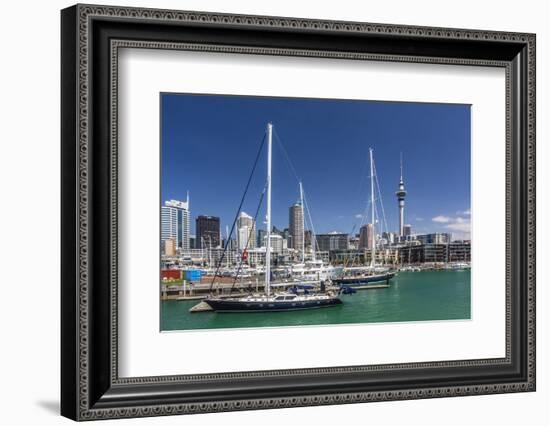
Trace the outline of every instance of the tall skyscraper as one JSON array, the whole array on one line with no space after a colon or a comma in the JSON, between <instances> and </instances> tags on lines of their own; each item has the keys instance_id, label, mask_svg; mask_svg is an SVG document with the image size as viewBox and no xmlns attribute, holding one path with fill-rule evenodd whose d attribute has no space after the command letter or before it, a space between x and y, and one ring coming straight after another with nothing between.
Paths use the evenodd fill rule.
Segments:
<instances>
[{"instance_id":1,"label":"tall skyscraper","mask_svg":"<svg viewBox=\"0 0 550 426\"><path fill-rule=\"evenodd\" d=\"M169 200L165 202L163 206L161 206L161 240L164 244L165 240L171 239L175 242L175 246L184 250L190 250L190 240L189 195L188 193L186 201Z\"/></svg>"},{"instance_id":2,"label":"tall skyscraper","mask_svg":"<svg viewBox=\"0 0 550 426\"><path fill-rule=\"evenodd\" d=\"M373 224L369 223L369 224L364 225L360 228L359 245L359 249L370 249L372 248L373 238Z\"/></svg>"},{"instance_id":3,"label":"tall skyscraper","mask_svg":"<svg viewBox=\"0 0 550 426\"><path fill-rule=\"evenodd\" d=\"M403 171L403 166L402 155L400 161L400 178L398 190L396 191L396 195L398 200L399 214L399 236L402 237L404 236L404 214L405 198L407 193L404 188Z\"/></svg>"},{"instance_id":4,"label":"tall skyscraper","mask_svg":"<svg viewBox=\"0 0 550 426\"><path fill-rule=\"evenodd\" d=\"M239 249L243 250L246 248L250 249L256 247L256 226L254 218L249 215L243 211L240 214L237 220L237 245Z\"/></svg>"},{"instance_id":5,"label":"tall skyscraper","mask_svg":"<svg viewBox=\"0 0 550 426\"><path fill-rule=\"evenodd\" d=\"M199 249L208 248L214 248L219 247L221 243L220 238L220 217L200 215L196 219L196 244Z\"/></svg>"},{"instance_id":6,"label":"tall skyscraper","mask_svg":"<svg viewBox=\"0 0 550 426\"><path fill-rule=\"evenodd\" d=\"M289 209L289 230L291 238L290 241L291 247L297 250L303 250L304 238L304 225L303 206L299 203L294 203Z\"/></svg>"},{"instance_id":7,"label":"tall skyscraper","mask_svg":"<svg viewBox=\"0 0 550 426\"><path fill-rule=\"evenodd\" d=\"M411 235L412 233L412 228L410 224L405 224L407 225L403 225L403 236L405 236L406 237Z\"/></svg>"}]
</instances>

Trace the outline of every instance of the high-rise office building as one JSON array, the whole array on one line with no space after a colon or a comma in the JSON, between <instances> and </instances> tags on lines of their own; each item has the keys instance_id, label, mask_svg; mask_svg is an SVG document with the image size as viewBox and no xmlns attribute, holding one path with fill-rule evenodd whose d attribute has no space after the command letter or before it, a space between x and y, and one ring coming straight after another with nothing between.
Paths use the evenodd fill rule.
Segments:
<instances>
[{"instance_id":1,"label":"high-rise office building","mask_svg":"<svg viewBox=\"0 0 550 426\"><path fill-rule=\"evenodd\" d=\"M250 249L256 247L256 226L254 218L249 215L243 211L240 214L237 220L237 245L240 250L244 250L246 248Z\"/></svg>"},{"instance_id":2,"label":"high-rise office building","mask_svg":"<svg viewBox=\"0 0 550 426\"><path fill-rule=\"evenodd\" d=\"M371 249L373 245L373 224L369 223L369 224L364 225L360 228L359 245L359 249Z\"/></svg>"},{"instance_id":3,"label":"high-rise office building","mask_svg":"<svg viewBox=\"0 0 550 426\"><path fill-rule=\"evenodd\" d=\"M289 230L291 238L290 245L293 248L297 250L303 250L304 240L304 224L303 207L301 203L294 203L289 209Z\"/></svg>"},{"instance_id":4,"label":"high-rise office building","mask_svg":"<svg viewBox=\"0 0 550 426\"><path fill-rule=\"evenodd\" d=\"M412 228L410 224L406 224L404 225L403 226L403 236L406 237L412 235Z\"/></svg>"},{"instance_id":5,"label":"high-rise office building","mask_svg":"<svg viewBox=\"0 0 550 426\"><path fill-rule=\"evenodd\" d=\"M220 238L220 217L200 215L196 219L196 244L199 249L210 248L214 248L219 247L221 243Z\"/></svg>"},{"instance_id":6,"label":"high-rise office building","mask_svg":"<svg viewBox=\"0 0 550 426\"><path fill-rule=\"evenodd\" d=\"M184 250L190 250L190 234L189 201L189 195L187 195L187 201L167 200L161 208L161 241L164 243L167 239L172 239L175 243L176 248L180 248Z\"/></svg>"}]
</instances>

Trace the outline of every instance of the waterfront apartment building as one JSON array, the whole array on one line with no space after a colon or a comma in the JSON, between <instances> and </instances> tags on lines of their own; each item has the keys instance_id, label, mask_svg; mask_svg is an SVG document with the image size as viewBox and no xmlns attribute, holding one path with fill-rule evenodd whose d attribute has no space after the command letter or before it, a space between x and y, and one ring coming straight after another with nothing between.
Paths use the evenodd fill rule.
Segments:
<instances>
[{"instance_id":1,"label":"waterfront apartment building","mask_svg":"<svg viewBox=\"0 0 550 426\"><path fill-rule=\"evenodd\" d=\"M348 242L348 246L350 250L357 250L359 249L360 241L360 234L356 234L354 235L350 235L349 238Z\"/></svg>"},{"instance_id":2,"label":"waterfront apartment building","mask_svg":"<svg viewBox=\"0 0 550 426\"><path fill-rule=\"evenodd\" d=\"M289 247L293 248L297 250L302 250L304 242L304 214L303 207L301 203L294 203L289 209L289 232L291 237Z\"/></svg>"},{"instance_id":3,"label":"waterfront apartment building","mask_svg":"<svg viewBox=\"0 0 550 426\"><path fill-rule=\"evenodd\" d=\"M256 247L256 224L254 218L243 211L242 211L239 216L237 220L237 247L241 250L248 249Z\"/></svg>"},{"instance_id":4,"label":"waterfront apartment building","mask_svg":"<svg viewBox=\"0 0 550 426\"><path fill-rule=\"evenodd\" d=\"M220 217L200 215L196 219L196 245L199 249L220 247L221 243L220 238Z\"/></svg>"},{"instance_id":5,"label":"waterfront apartment building","mask_svg":"<svg viewBox=\"0 0 550 426\"><path fill-rule=\"evenodd\" d=\"M393 232L382 232L381 237L382 238L378 241L378 245L385 246L391 246L398 242L399 238L397 234Z\"/></svg>"},{"instance_id":6,"label":"waterfront apartment building","mask_svg":"<svg viewBox=\"0 0 550 426\"><path fill-rule=\"evenodd\" d=\"M364 249L358 250L350 249L348 250L338 250L330 252L329 261L335 265L358 266L367 265L371 263L372 251L368 249ZM375 260L378 265L397 265L399 262L399 250L396 248L386 248L382 249L376 250L375 255Z\"/></svg>"},{"instance_id":7,"label":"waterfront apartment building","mask_svg":"<svg viewBox=\"0 0 550 426\"><path fill-rule=\"evenodd\" d=\"M449 249L449 253L448 257L450 262L471 262L471 240L464 240L462 241L454 241L448 244Z\"/></svg>"},{"instance_id":8,"label":"waterfront apartment building","mask_svg":"<svg viewBox=\"0 0 550 426\"><path fill-rule=\"evenodd\" d=\"M345 233L332 232L327 234L317 234L315 238L320 251L322 251L348 250L349 246L349 234Z\"/></svg>"},{"instance_id":9,"label":"waterfront apartment building","mask_svg":"<svg viewBox=\"0 0 550 426\"><path fill-rule=\"evenodd\" d=\"M165 241L170 239L174 241L177 249L190 250L190 238L189 197L188 195L186 201L171 200L165 201L164 205L161 208L161 241L164 249Z\"/></svg>"},{"instance_id":10,"label":"waterfront apartment building","mask_svg":"<svg viewBox=\"0 0 550 426\"><path fill-rule=\"evenodd\" d=\"M372 223L368 223L370 224L363 225L360 229L359 240L359 249L371 249L373 244L373 234L374 228Z\"/></svg>"},{"instance_id":11,"label":"waterfront apartment building","mask_svg":"<svg viewBox=\"0 0 550 426\"><path fill-rule=\"evenodd\" d=\"M399 247L399 255L400 263L408 264L425 263L471 262L471 245L470 241L456 241L447 243L429 243Z\"/></svg>"},{"instance_id":12,"label":"waterfront apartment building","mask_svg":"<svg viewBox=\"0 0 550 426\"><path fill-rule=\"evenodd\" d=\"M424 244L446 244L451 242L451 233L432 233L428 234L424 234L415 236L417 240Z\"/></svg>"}]
</instances>

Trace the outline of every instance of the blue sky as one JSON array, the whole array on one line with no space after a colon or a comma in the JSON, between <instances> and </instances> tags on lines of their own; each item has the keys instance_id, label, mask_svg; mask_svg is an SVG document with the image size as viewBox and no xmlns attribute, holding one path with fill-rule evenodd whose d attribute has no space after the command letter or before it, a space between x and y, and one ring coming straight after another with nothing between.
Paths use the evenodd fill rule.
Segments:
<instances>
[{"instance_id":1,"label":"blue sky","mask_svg":"<svg viewBox=\"0 0 550 426\"><path fill-rule=\"evenodd\" d=\"M272 122L278 138L274 138L273 153L273 224L281 229L288 226L288 209L299 197L298 182L279 143L279 139L304 186L316 233L357 231L367 207L370 191L368 149L373 148L380 189L389 230L398 231L398 212L395 194L399 179L399 156L403 153L405 187L407 194L405 208L405 223L412 225L413 233L438 232L452 232L455 238L469 238L470 223L470 105L413 103L209 95L161 94L161 134L162 140L161 199L184 199L189 190L193 234L195 217L202 214L220 216L224 235L227 224L230 228L268 121ZM243 210L253 216L265 181L266 156L264 148ZM259 217L266 217L263 207Z\"/></svg>"}]
</instances>

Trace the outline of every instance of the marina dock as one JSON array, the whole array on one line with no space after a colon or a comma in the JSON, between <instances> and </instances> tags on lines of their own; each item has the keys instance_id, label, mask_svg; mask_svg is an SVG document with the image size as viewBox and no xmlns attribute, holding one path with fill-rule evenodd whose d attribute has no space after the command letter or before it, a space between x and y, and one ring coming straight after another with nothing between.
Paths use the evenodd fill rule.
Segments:
<instances>
[{"instance_id":1,"label":"marina dock","mask_svg":"<svg viewBox=\"0 0 550 426\"><path fill-rule=\"evenodd\" d=\"M253 281L233 282L233 279L229 279L224 277L218 277L212 286L212 277L204 276L200 282L184 282L176 284L162 283L161 296L161 300L198 300L206 298L212 291L222 297L244 295L253 292L258 292L263 291L264 286L263 281ZM304 281L281 281L272 283L272 288L277 291L285 291L296 285L304 284ZM320 281L308 281L307 285L319 286Z\"/></svg>"}]
</instances>

